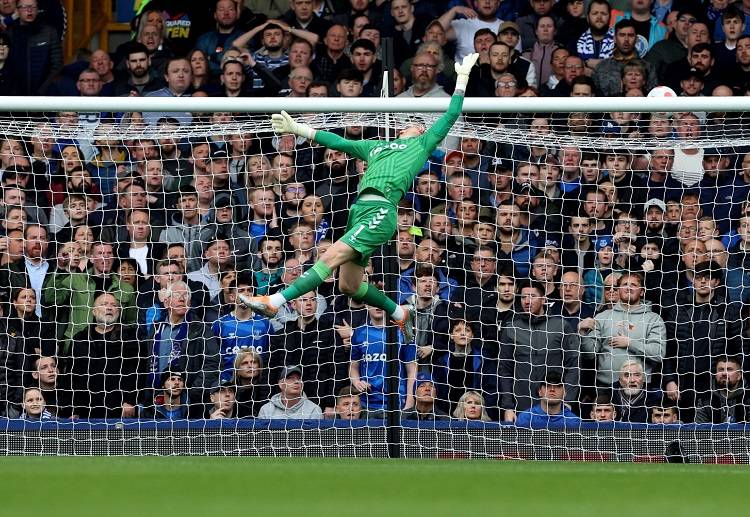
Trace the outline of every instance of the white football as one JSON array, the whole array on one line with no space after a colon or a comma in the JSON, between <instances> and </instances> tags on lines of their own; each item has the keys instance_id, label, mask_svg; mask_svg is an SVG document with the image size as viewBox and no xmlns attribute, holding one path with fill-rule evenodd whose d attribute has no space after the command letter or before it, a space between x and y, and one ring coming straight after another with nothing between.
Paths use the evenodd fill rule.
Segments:
<instances>
[{"instance_id":1,"label":"white football","mask_svg":"<svg viewBox=\"0 0 750 517\"><path fill-rule=\"evenodd\" d=\"M666 86L657 86L648 93L647 97L651 98L658 97L678 97L674 90Z\"/></svg>"}]
</instances>

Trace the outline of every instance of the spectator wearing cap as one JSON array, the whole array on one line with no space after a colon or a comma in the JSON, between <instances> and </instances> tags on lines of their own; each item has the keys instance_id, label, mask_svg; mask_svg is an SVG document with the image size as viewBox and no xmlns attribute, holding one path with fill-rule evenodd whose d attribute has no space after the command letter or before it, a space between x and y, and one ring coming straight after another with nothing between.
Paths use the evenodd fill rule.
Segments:
<instances>
[{"instance_id":1,"label":"spectator wearing cap","mask_svg":"<svg viewBox=\"0 0 750 517\"><path fill-rule=\"evenodd\" d=\"M522 57L520 39L520 27L515 22L507 21L501 24L498 30L498 36L497 40L505 44L512 49L510 60L509 71L514 74L521 84L524 80L527 85L534 88L538 88L538 81L536 69L533 63L526 58Z\"/></svg>"},{"instance_id":2,"label":"spectator wearing cap","mask_svg":"<svg viewBox=\"0 0 750 517\"><path fill-rule=\"evenodd\" d=\"M139 404L137 408L137 414L139 419L158 420L183 420L188 418L189 414L189 407L186 386L186 375L182 372L168 370L164 372L160 377L159 387L155 395L145 399L143 403Z\"/></svg>"},{"instance_id":3,"label":"spectator wearing cap","mask_svg":"<svg viewBox=\"0 0 750 517\"><path fill-rule=\"evenodd\" d=\"M323 415L321 408L316 404L307 398L303 390L302 368L298 366L286 366L280 371L278 383L279 392L271 397L270 401L261 407L257 418L266 419L322 419Z\"/></svg>"},{"instance_id":4,"label":"spectator wearing cap","mask_svg":"<svg viewBox=\"0 0 750 517\"><path fill-rule=\"evenodd\" d=\"M447 349L435 351L431 360L432 366L432 373L438 396L437 406L447 413L452 413L461 396L468 390L474 390L493 395L497 393L497 360L490 357L483 357L481 342L477 337L471 324L465 318L453 316L451 324L449 341ZM494 403L497 397L493 396Z\"/></svg>"},{"instance_id":5,"label":"spectator wearing cap","mask_svg":"<svg viewBox=\"0 0 750 517\"><path fill-rule=\"evenodd\" d=\"M628 19L621 19L614 27L614 45L612 56L601 61L597 66L592 77L599 93L603 96L617 96L621 94L621 83L620 79L622 69L626 63L639 57L636 45L638 37L635 21ZM646 62L644 66L646 70L646 91L650 91L657 83L657 78L652 64Z\"/></svg>"},{"instance_id":6,"label":"spectator wearing cap","mask_svg":"<svg viewBox=\"0 0 750 517\"><path fill-rule=\"evenodd\" d=\"M343 347L335 347L334 323L332 314L325 312L325 299L316 292L310 292L291 302L294 313L287 321L283 322L283 330L271 337L270 348L269 376L271 384L276 383L285 364L296 364L302 368L302 379L306 387L306 392L311 400L323 408L332 408L335 404L334 396L341 379L346 378L347 374L348 351Z\"/></svg>"},{"instance_id":7,"label":"spectator wearing cap","mask_svg":"<svg viewBox=\"0 0 750 517\"><path fill-rule=\"evenodd\" d=\"M236 398L236 386L230 381L221 381L210 389L210 400L211 404L207 409L206 417L209 419L224 419L237 417L238 409Z\"/></svg>"},{"instance_id":8,"label":"spectator wearing cap","mask_svg":"<svg viewBox=\"0 0 750 517\"><path fill-rule=\"evenodd\" d=\"M204 225L200 227L198 239L184 242L190 243L189 252L189 257L200 257L202 244L217 238L223 238L229 243L237 265L238 269L243 269L251 264L251 257L252 237L245 228L245 225L240 224L238 215L239 209L236 204L227 193L223 192L216 196L213 209L209 214ZM251 206L256 203L255 196L251 195Z\"/></svg>"},{"instance_id":9,"label":"spectator wearing cap","mask_svg":"<svg viewBox=\"0 0 750 517\"><path fill-rule=\"evenodd\" d=\"M488 184L488 188L480 190L480 205L497 208L501 203L512 199L512 189L513 169L514 165L512 160L503 158L494 158L486 175Z\"/></svg>"},{"instance_id":10,"label":"spectator wearing cap","mask_svg":"<svg viewBox=\"0 0 750 517\"><path fill-rule=\"evenodd\" d=\"M456 50L454 61L460 63L466 55L474 52L474 36L479 29L488 28L496 34L502 22L497 16L497 12L500 5L500 0L486 0L475 4L476 10L460 5L453 7L440 16L438 20L446 31L446 36L449 41L456 41Z\"/></svg>"},{"instance_id":11,"label":"spectator wearing cap","mask_svg":"<svg viewBox=\"0 0 750 517\"><path fill-rule=\"evenodd\" d=\"M517 417L509 420L509 415L504 416L506 421L515 421L516 426L538 428L568 426L578 426L582 421L571 411L566 403L569 398L567 392L566 385L563 381L563 374L557 370L548 370L543 379L537 383L536 396L540 401L531 407L520 412Z\"/></svg>"},{"instance_id":12,"label":"spectator wearing cap","mask_svg":"<svg viewBox=\"0 0 750 517\"><path fill-rule=\"evenodd\" d=\"M747 389L743 373L742 360L741 356L721 356L716 359L712 378L710 392L700 395L696 405L697 409L695 423L711 423L715 424L732 423L744 423L750 421L750 393Z\"/></svg>"},{"instance_id":13,"label":"spectator wearing cap","mask_svg":"<svg viewBox=\"0 0 750 517\"><path fill-rule=\"evenodd\" d=\"M404 410L401 414L401 420L432 421L446 421L450 420L449 415L438 406L438 391L431 375L425 372L417 374L415 385L415 406Z\"/></svg>"},{"instance_id":14,"label":"spectator wearing cap","mask_svg":"<svg viewBox=\"0 0 750 517\"><path fill-rule=\"evenodd\" d=\"M714 262L703 261L695 265L692 290L679 290L674 306L666 308L664 315L667 325L667 350L663 371L665 391L672 401L678 402L681 408L695 407L696 395L708 392L711 386L711 373L714 361L720 356L738 354L742 351L740 306L737 302L727 298L722 287L722 268ZM727 283L731 281L731 269L727 276ZM687 413L683 419L688 421Z\"/></svg>"},{"instance_id":15,"label":"spectator wearing cap","mask_svg":"<svg viewBox=\"0 0 750 517\"><path fill-rule=\"evenodd\" d=\"M587 303L592 303L598 306L604 302L604 279L614 271L615 263L614 241L611 235L604 235L597 238L593 238L594 248L594 262L593 266L584 270L583 277L583 284L587 287L582 299Z\"/></svg>"},{"instance_id":16,"label":"spectator wearing cap","mask_svg":"<svg viewBox=\"0 0 750 517\"><path fill-rule=\"evenodd\" d=\"M22 0L17 4L18 16L18 23L11 26L7 29L6 34L13 43L8 60L8 67L16 84L16 90L19 95L37 95L43 93L45 86L63 66L63 54L59 35L56 30L39 19L39 9L37 0Z\"/></svg>"},{"instance_id":17,"label":"spectator wearing cap","mask_svg":"<svg viewBox=\"0 0 750 517\"><path fill-rule=\"evenodd\" d=\"M517 413L531 408L534 396L536 383L542 380L549 368L565 369L565 380L566 389L563 394L565 400L571 404L578 400L579 368L579 337L568 327L562 317L546 315L546 299L543 288L540 284L529 281L517 282L517 292L520 299L520 311L514 315L509 325L503 328L500 335L500 354L499 365L501 404L503 411L503 420L515 421Z\"/></svg>"},{"instance_id":18,"label":"spectator wearing cap","mask_svg":"<svg viewBox=\"0 0 750 517\"><path fill-rule=\"evenodd\" d=\"M681 96L691 97L702 96L702 92L704 87L705 82L704 75L701 71L694 67L692 67L684 71L679 81L679 85L678 94Z\"/></svg>"},{"instance_id":19,"label":"spectator wearing cap","mask_svg":"<svg viewBox=\"0 0 750 517\"><path fill-rule=\"evenodd\" d=\"M653 371L659 371L666 351L666 327L661 317L653 312L648 304L643 303L643 278L636 273L624 273L618 282L619 300L613 307L600 313L594 318L582 320L578 326L578 330L581 336L581 352L596 360L597 385L606 387L614 384L617 375L625 361L632 359L640 361L644 367L649 382Z\"/></svg>"}]
</instances>

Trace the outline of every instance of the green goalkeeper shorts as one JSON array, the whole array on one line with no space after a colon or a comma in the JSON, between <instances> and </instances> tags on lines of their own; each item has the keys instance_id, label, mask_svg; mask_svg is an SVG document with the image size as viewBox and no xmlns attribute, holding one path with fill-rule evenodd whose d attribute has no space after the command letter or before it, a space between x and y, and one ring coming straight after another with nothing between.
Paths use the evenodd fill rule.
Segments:
<instances>
[{"instance_id":1,"label":"green goalkeeper shorts","mask_svg":"<svg viewBox=\"0 0 750 517\"><path fill-rule=\"evenodd\" d=\"M388 201L370 200L358 200L351 208L348 218L346 232L341 240L359 253L360 257L352 262L362 266L366 267L372 254L381 246L389 241L395 233L397 226L397 208Z\"/></svg>"}]
</instances>

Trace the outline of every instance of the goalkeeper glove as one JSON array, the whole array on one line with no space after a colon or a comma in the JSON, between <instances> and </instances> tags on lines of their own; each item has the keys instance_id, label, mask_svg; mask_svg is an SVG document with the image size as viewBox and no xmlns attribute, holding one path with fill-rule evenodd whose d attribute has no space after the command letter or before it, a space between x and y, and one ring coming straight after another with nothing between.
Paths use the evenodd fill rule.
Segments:
<instances>
[{"instance_id":1,"label":"goalkeeper glove","mask_svg":"<svg viewBox=\"0 0 750 517\"><path fill-rule=\"evenodd\" d=\"M271 124L274 131L279 134L288 133L303 137L309 140L313 140L316 130L310 126L295 122L293 118L284 111L279 114L273 114L271 118Z\"/></svg>"},{"instance_id":2,"label":"goalkeeper glove","mask_svg":"<svg viewBox=\"0 0 750 517\"><path fill-rule=\"evenodd\" d=\"M465 56L460 64L458 63L455 64L455 70L457 74L456 85L455 89L465 91L469 78L470 73L474 65L479 57L479 53L473 53Z\"/></svg>"}]
</instances>

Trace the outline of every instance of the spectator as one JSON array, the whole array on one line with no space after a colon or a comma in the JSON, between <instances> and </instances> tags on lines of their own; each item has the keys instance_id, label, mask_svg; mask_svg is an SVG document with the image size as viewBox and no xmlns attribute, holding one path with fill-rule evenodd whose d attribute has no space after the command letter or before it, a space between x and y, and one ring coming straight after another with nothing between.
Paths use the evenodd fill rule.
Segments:
<instances>
[{"instance_id":1,"label":"spectator","mask_svg":"<svg viewBox=\"0 0 750 517\"><path fill-rule=\"evenodd\" d=\"M184 58L174 58L167 61L164 72L164 76L166 83L165 87L147 94L146 96L153 97L175 97L190 96L189 89L192 80L191 75L191 66L189 61ZM144 122L148 125L155 125L161 118L170 117L175 119L182 125L190 124L192 120L192 114L188 112L178 112L174 113L158 112L143 112Z\"/></svg>"},{"instance_id":2,"label":"spectator","mask_svg":"<svg viewBox=\"0 0 750 517\"><path fill-rule=\"evenodd\" d=\"M475 10L465 6L457 5L445 12L438 20L446 31L446 36L449 41L456 41L456 51L454 61L461 62L466 55L474 52L474 36L477 31L483 28L488 28L496 34L503 20L498 19L496 14L501 0L481 0L475 3ZM457 18L460 14L463 18Z\"/></svg>"},{"instance_id":3,"label":"spectator","mask_svg":"<svg viewBox=\"0 0 750 517\"><path fill-rule=\"evenodd\" d=\"M279 376L278 384L280 392L271 397L270 401L261 407L257 418L266 419L322 419L323 415L321 408L307 398L303 390L302 369L298 366L287 366L282 369Z\"/></svg>"},{"instance_id":4,"label":"spectator","mask_svg":"<svg viewBox=\"0 0 750 517\"><path fill-rule=\"evenodd\" d=\"M270 388L267 368L265 368L261 354L250 348L244 348L237 352L234 364L234 380L236 388L237 418L256 417L261 407L270 400Z\"/></svg>"},{"instance_id":5,"label":"spectator","mask_svg":"<svg viewBox=\"0 0 750 517\"><path fill-rule=\"evenodd\" d=\"M53 416L57 418L79 418L74 414L73 399L73 393L70 386L70 376L60 374L57 364L56 358L52 356L39 356L32 360L31 383L31 387L39 388L46 403L46 407Z\"/></svg>"},{"instance_id":6,"label":"spectator","mask_svg":"<svg viewBox=\"0 0 750 517\"><path fill-rule=\"evenodd\" d=\"M204 401L206 393L218 380L220 371L220 356L218 344L209 327L200 321L192 319L189 315L191 291L184 281L175 281L160 291L159 296L165 308L160 318L156 323L146 342L149 371L149 386L158 389L163 386L165 372L175 371L184 372L183 382L189 393L190 404L200 404ZM162 383L157 385L161 378Z\"/></svg>"},{"instance_id":7,"label":"spectator","mask_svg":"<svg viewBox=\"0 0 750 517\"><path fill-rule=\"evenodd\" d=\"M18 417L23 420L36 421L55 420L55 418L50 411L46 409L46 403L40 389L36 388L27 388L23 394L22 414Z\"/></svg>"},{"instance_id":8,"label":"spectator","mask_svg":"<svg viewBox=\"0 0 750 517\"><path fill-rule=\"evenodd\" d=\"M332 414L334 419L347 420L358 420L367 418L366 412L362 409L361 394L355 390L350 386L344 386L337 391L336 398L336 405Z\"/></svg>"},{"instance_id":9,"label":"spectator","mask_svg":"<svg viewBox=\"0 0 750 517\"><path fill-rule=\"evenodd\" d=\"M145 403L138 406L138 418L144 419L165 420L182 420L187 419L190 414L185 381L186 377L184 373L168 370L160 376L159 388L156 394L153 398L147 399Z\"/></svg>"},{"instance_id":10,"label":"spectator","mask_svg":"<svg viewBox=\"0 0 750 517\"><path fill-rule=\"evenodd\" d=\"M592 76L599 93L604 96L615 96L621 93L621 85L619 81L624 64L639 57L636 48L636 41L638 36L635 21L627 19L618 21L614 28L614 48L612 56L600 62ZM644 66L646 70L646 90L650 91L658 83L653 66L647 61Z\"/></svg>"},{"instance_id":11,"label":"spectator","mask_svg":"<svg viewBox=\"0 0 750 517\"><path fill-rule=\"evenodd\" d=\"M545 374L544 379L539 382L537 391L539 402L530 408L520 412L515 422L518 427L536 427L577 426L582 422L564 403L566 399L566 385L563 381L563 375L558 371L552 370ZM506 421L509 415L506 414Z\"/></svg>"},{"instance_id":12,"label":"spectator","mask_svg":"<svg viewBox=\"0 0 750 517\"><path fill-rule=\"evenodd\" d=\"M685 290L679 293L675 304L664 313L667 324L667 351L664 363L664 385L667 396L687 411L681 411L682 420L692 421L691 408L695 407L696 397L711 390L711 369L716 359L728 355L732 356L741 352L741 318L738 304L727 300L721 289L722 275L720 266L713 262L702 261L696 264L692 291Z\"/></svg>"},{"instance_id":13,"label":"spectator","mask_svg":"<svg viewBox=\"0 0 750 517\"><path fill-rule=\"evenodd\" d=\"M455 409L452 414L452 417L459 420L476 421L489 422L491 420L485 408L484 400L481 394L475 391L469 390L464 393L458 401Z\"/></svg>"},{"instance_id":14,"label":"spectator","mask_svg":"<svg viewBox=\"0 0 750 517\"><path fill-rule=\"evenodd\" d=\"M353 387L365 395L365 408L373 418L382 418L387 405L386 397L387 353L384 310L373 306L367 306L368 320L366 324L355 329L351 337L351 360L349 364L349 378ZM417 371L416 356L416 347L412 344L403 344L400 337L398 348L398 355L400 372L399 377L399 391L402 409L408 409L414 405L414 385Z\"/></svg>"},{"instance_id":15,"label":"spectator","mask_svg":"<svg viewBox=\"0 0 750 517\"><path fill-rule=\"evenodd\" d=\"M56 334L64 337L66 342L63 348L64 355L67 355L73 336L86 328L92 320L95 296L98 291L111 292L120 306L120 323L128 325L137 322L137 309L135 303L135 292L131 286L122 282L118 275L113 272L115 259L112 244L100 242L94 244L90 261L91 265L84 271L71 271L59 270L51 274L44 284L43 297L39 297L50 312L49 321L56 321L65 330ZM69 317L65 319L56 316L69 307Z\"/></svg>"},{"instance_id":16,"label":"spectator","mask_svg":"<svg viewBox=\"0 0 750 517\"><path fill-rule=\"evenodd\" d=\"M448 314L448 303L437 295L439 287L440 277L435 268L427 265L418 265L415 274L415 294L406 301L416 307L415 326L417 354L420 365L430 364L434 354L447 350L448 342L449 319Z\"/></svg>"},{"instance_id":17,"label":"spectator","mask_svg":"<svg viewBox=\"0 0 750 517\"><path fill-rule=\"evenodd\" d=\"M616 420L618 416L617 411L609 395L605 394L599 394L595 400L590 413L590 420L597 422L612 422Z\"/></svg>"},{"instance_id":18,"label":"spectator","mask_svg":"<svg viewBox=\"0 0 750 517\"><path fill-rule=\"evenodd\" d=\"M188 273L188 279L203 284L210 294L211 298L218 296L221 286L220 287L219 275L231 267L231 248L227 240L218 235L211 240L204 242L203 259L203 266L198 270Z\"/></svg>"},{"instance_id":19,"label":"spectator","mask_svg":"<svg viewBox=\"0 0 750 517\"><path fill-rule=\"evenodd\" d=\"M666 328L663 320L656 314L642 300L644 290L642 277L635 273L626 273L621 276L618 283L619 301L612 308L599 313L596 317L583 320L578 325L579 332L582 336L581 343L582 352L593 356L596 361L597 384L604 387L614 385L616 373L620 372L625 361L632 359L640 361L644 367L647 381L650 380L652 372L659 370L666 351Z\"/></svg>"},{"instance_id":20,"label":"spectator","mask_svg":"<svg viewBox=\"0 0 750 517\"><path fill-rule=\"evenodd\" d=\"M127 70L127 76L123 76L119 79L115 79L113 86L113 91L115 96L134 95L143 95L160 89L164 86L162 80L157 77L151 66L151 58L148 54L148 49L141 43L134 43L125 55L125 67Z\"/></svg>"},{"instance_id":21,"label":"spectator","mask_svg":"<svg viewBox=\"0 0 750 517\"><path fill-rule=\"evenodd\" d=\"M695 423L711 423L715 424L728 423L740 423L747 422L750 418L750 396L746 390L742 366L742 359L737 356L720 356L716 360L709 393L703 393L697 398Z\"/></svg>"},{"instance_id":22,"label":"spectator","mask_svg":"<svg viewBox=\"0 0 750 517\"><path fill-rule=\"evenodd\" d=\"M219 419L236 418L238 407L236 400L236 387L228 381L222 381L211 389L210 399L212 404L207 411L207 417L212 420Z\"/></svg>"},{"instance_id":23,"label":"spectator","mask_svg":"<svg viewBox=\"0 0 750 517\"><path fill-rule=\"evenodd\" d=\"M55 29L38 18L39 12L37 0L20 0L17 5L18 15L18 23L8 27L6 33L13 43L8 60L8 64L16 83L16 92L20 95L38 95L43 93L46 86L50 80L63 66L63 55L59 35Z\"/></svg>"},{"instance_id":24,"label":"spectator","mask_svg":"<svg viewBox=\"0 0 750 517\"><path fill-rule=\"evenodd\" d=\"M347 35L348 31L346 27L342 25L333 25L328 28L322 44L317 45L315 49L315 57L313 61L313 66L318 72L318 79L329 83L333 83L342 71L352 66L350 58L346 55L345 51L347 44Z\"/></svg>"},{"instance_id":25,"label":"spectator","mask_svg":"<svg viewBox=\"0 0 750 517\"><path fill-rule=\"evenodd\" d=\"M655 424L676 424L681 423L678 412L677 406L672 403L665 395L661 402L657 405L651 408L651 418L650 423Z\"/></svg>"},{"instance_id":26,"label":"spectator","mask_svg":"<svg viewBox=\"0 0 750 517\"><path fill-rule=\"evenodd\" d=\"M513 316L509 324L502 329L500 337L500 355L499 368L503 415L504 421L515 421L517 413L529 409L532 405L534 384L539 382L554 368L565 368L565 383L567 387L562 390L566 401L570 403L575 402L578 397L579 366L578 361L579 339L566 324L562 317L545 315L546 301L543 286L527 281L518 283L517 292L520 298L521 311ZM545 350L544 355L537 352L541 350Z\"/></svg>"},{"instance_id":27,"label":"spectator","mask_svg":"<svg viewBox=\"0 0 750 517\"><path fill-rule=\"evenodd\" d=\"M71 349L70 371L72 379L73 399L76 414L83 418L132 418L136 416L137 393L142 384L142 376L145 372L145 365L141 361L141 350L135 334L135 327L120 324L120 307L114 294L102 293L95 297L92 311L93 321L88 327L74 335L73 340L75 344Z\"/></svg>"},{"instance_id":28,"label":"spectator","mask_svg":"<svg viewBox=\"0 0 750 517\"><path fill-rule=\"evenodd\" d=\"M450 420L449 415L443 411L436 405L437 391L435 384L432 378L429 374L423 372L417 375L415 383L415 406L404 410L401 415L402 420L433 421L445 421Z\"/></svg>"},{"instance_id":29,"label":"spectator","mask_svg":"<svg viewBox=\"0 0 750 517\"><path fill-rule=\"evenodd\" d=\"M234 292L234 310L213 323L212 331L218 343L222 360L221 381L230 381L234 375L237 355L243 349L251 349L260 355L263 363L268 364L271 350L270 341L272 331L269 320L261 315L255 314L247 307L237 300L237 293L244 294L248 296L252 295L253 282L251 276L243 272L236 275L230 287Z\"/></svg>"},{"instance_id":30,"label":"spectator","mask_svg":"<svg viewBox=\"0 0 750 517\"><path fill-rule=\"evenodd\" d=\"M617 409L617 417L620 421L632 423L648 423L650 409L660 401L662 396L661 392L647 389L645 373L641 362L637 360L626 360L622 365L618 378L618 382L613 388L612 402Z\"/></svg>"},{"instance_id":31,"label":"spectator","mask_svg":"<svg viewBox=\"0 0 750 517\"><path fill-rule=\"evenodd\" d=\"M215 4L214 15L214 19L216 22L216 29L203 34L197 39L196 47L204 52L208 58L210 70L212 74L218 75L220 71L221 67L222 58L226 50L232 47L234 40L243 33L238 26L239 16L238 7L237 3L232 0L217 0Z\"/></svg>"}]
</instances>

